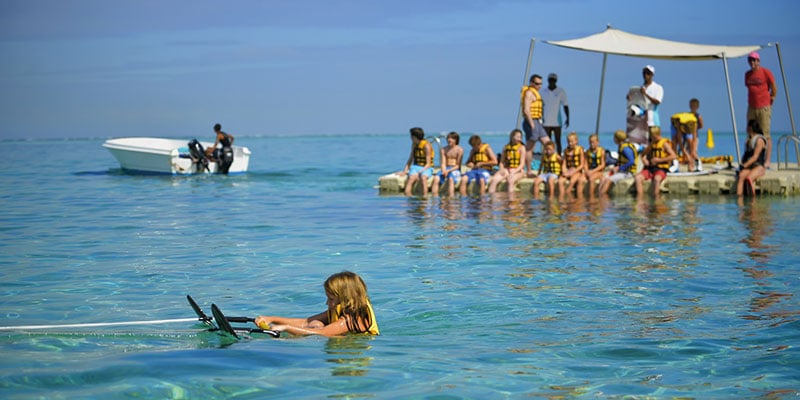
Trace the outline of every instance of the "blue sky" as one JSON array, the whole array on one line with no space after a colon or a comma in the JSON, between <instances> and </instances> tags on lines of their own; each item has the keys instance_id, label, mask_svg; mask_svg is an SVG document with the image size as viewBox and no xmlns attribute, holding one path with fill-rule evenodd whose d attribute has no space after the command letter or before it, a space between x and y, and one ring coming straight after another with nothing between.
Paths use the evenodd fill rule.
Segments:
<instances>
[{"instance_id":1,"label":"blue sky","mask_svg":"<svg viewBox=\"0 0 800 400\"><path fill-rule=\"evenodd\" d=\"M530 38L536 38L532 73L559 73L559 85L567 90L572 117L570 129L585 133L594 130L603 55L562 49L546 44L542 40L565 40L600 32L609 24L623 30L672 40L735 45L780 42L790 93L800 99L800 1L664 1L648 2L577 0L491 1L487 0L325 1L211 1L3 0L0 5L0 138L109 137L134 136L211 136L211 126L218 121L233 135L374 134L406 133L410 126L421 126L429 132L506 132L514 128ZM624 94L629 86L641 83L641 66L654 63L657 70L655 80L666 88L662 116L686 110L690 97L699 97L706 124L718 131L732 130L721 61L693 62L665 61L609 56L600 132L624 128ZM789 132L790 124L776 50L772 47L762 50L762 65L775 72L781 92L774 108L773 131ZM746 98L742 77L748 65L742 58L729 61L738 125L743 126Z\"/></svg>"}]
</instances>

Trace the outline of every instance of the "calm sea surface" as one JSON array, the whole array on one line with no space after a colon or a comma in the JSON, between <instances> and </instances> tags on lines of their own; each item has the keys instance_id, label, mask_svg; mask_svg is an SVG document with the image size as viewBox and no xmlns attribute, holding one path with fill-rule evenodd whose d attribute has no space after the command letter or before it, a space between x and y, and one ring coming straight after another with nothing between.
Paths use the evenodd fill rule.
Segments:
<instances>
[{"instance_id":1,"label":"calm sea surface","mask_svg":"<svg viewBox=\"0 0 800 400\"><path fill-rule=\"evenodd\" d=\"M236 138L253 152L249 173L243 175L181 177L124 174L99 140L4 142L0 168L0 326L132 321L188 318L194 316L184 297L190 293L207 311L214 302L229 315L272 314L305 317L325 309L322 282L329 274L347 269L361 274L367 282L382 333L379 337L246 339L234 343L191 322L129 327L62 328L49 332L0 332L0 397L10 399L45 398L81 399L330 398L797 398L800 388L800 218L798 198L764 197L739 203L735 197L701 196L640 201L625 197L578 201L534 200L526 196L422 199L378 195L377 177L402 168L410 144L406 133L391 136ZM506 141L506 134L488 138L496 150ZM715 137L724 154L724 136Z\"/></svg>"}]
</instances>

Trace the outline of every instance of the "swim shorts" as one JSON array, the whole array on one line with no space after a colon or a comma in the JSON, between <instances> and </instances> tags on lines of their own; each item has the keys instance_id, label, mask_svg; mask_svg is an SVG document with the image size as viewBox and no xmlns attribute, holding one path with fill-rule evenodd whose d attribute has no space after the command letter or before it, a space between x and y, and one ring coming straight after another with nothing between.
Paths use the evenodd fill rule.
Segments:
<instances>
[{"instance_id":1,"label":"swim shorts","mask_svg":"<svg viewBox=\"0 0 800 400\"><path fill-rule=\"evenodd\" d=\"M460 170L456 169L448 173L447 177L443 176L441 172L439 174L440 180L440 184L444 184L448 179L452 178L455 184L459 184L461 178L461 174Z\"/></svg>"},{"instance_id":2,"label":"swim shorts","mask_svg":"<svg viewBox=\"0 0 800 400\"><path fill-rule=\"evenodd\" d=\"M427 177L431 177L433 173L433 169L429 167L427 168L415 164L410 167L410 168L408 172L409 177L411 175L422 174L422 176Z\"/></svg>"},{"instance_id":3,"label":"swim shorts","mask_svg":"<svg viewBox=\"0 0 800 400\"><path fill-rule=\"evenodd\" d=\"M552 173L545 173L539 176L544 182L548 182L551 180L549 179L554 179L557 181L559 177L559 175Z\"/></svg>"},{"instance_id":4,"label":"swim shorts","mask_svg":"<svg viewBox=\"0 0 800 400\"><path fill-rule=\"evenodd\" d=\"M487 170L483 168L477 168L469 171L465 174L468 183L474 181L482 180L487 183L491 177L491 173Z\"/></svg>"},{"instance_id":5,"label":"swim shorts","mask_svg":"<svg viewBox=\"0 0 800 400\"><path fill-rule=\"evenodd\" d=\"M661 180L665 179L667 174L667 170L660 168L648 168L644 170L641 173L645 180L650 180L657 176L661 175Z\"/></svg>"},{"instance_id":6,"label":"swim shorts","mask_svg":"<svg viewBox=\"0 0 800 400\"><path fill-rule=\"evenodd\" d=\"M539 141L543 137L548 137L548 136L542 125L541 121L537 119L533 120L534 126L531 128L526 119L523 122L523 130L525 133L525 140L527 144L531 141Z\"/></svg>"}]
</instances>

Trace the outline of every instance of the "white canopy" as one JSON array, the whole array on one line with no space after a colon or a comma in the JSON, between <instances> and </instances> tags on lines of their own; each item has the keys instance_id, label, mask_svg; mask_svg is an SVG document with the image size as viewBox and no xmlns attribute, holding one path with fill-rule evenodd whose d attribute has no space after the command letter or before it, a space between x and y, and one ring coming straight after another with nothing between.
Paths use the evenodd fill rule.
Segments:
<instances>
[{"instance_id":1,"label":"white canopy","mask_svg":"<svg viewBox=\"0 0 800 400\"><path fill-rule=\"evenodd\" d=\"M561 41L544 41L549 44L578 50L603 53L603 61L595 133L599 131L606 66L606 62L608 54L670 60L683 60L692 61L722 59L728 91L728 97L736 149L738 160L740 157L738 135L727 63L727 59L745 56L751 52L770 45L757 45L735 46L697 44L665 40L626 32L613 28L609 25L605 31L600 33L581 38ZM793 136L796 136L789 95L779 48L776 42L776 47L783 77ZM523 81L523 85L527 84L532 58L535 39L531 39L527 65ZM800 158L800 147L795 145L799 160ZM521 112L518 116L517 127L521 123Z\"/></svg>"},{"instance_id":2,"label":"white canopy","mask_svg":"<svg viewBox=\"0 0 800 400\"><path fill-rule=\"evenodd\" d=\"M761 48L759 45L737 46L706 45L672 41L634 34L609 27L603 32L578 39L559 41L551 41L545 40L544 42L552 45L579 50L638 57L674 60L704 60L741 57Z\"/></svg>"}]
</instances>

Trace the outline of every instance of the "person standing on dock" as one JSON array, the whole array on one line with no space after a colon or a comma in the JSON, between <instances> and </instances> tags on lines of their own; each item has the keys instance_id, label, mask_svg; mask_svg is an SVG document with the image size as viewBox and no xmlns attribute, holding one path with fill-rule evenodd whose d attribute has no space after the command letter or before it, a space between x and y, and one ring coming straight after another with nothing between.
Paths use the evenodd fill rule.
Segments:
<instances>
[{"instance_id":1,"label":"person standing on dock","mask_svg":"<svg viewBox=\"0 0 800 400\"><path fill-rule=\"evenodd\" d=\"M645 99L648 129L651 135L654 127L660 127L659 107L663 99L664 93L663 87L654 81L655 68L651 65L647 65L642 69L643 81L641 91Z\"/></svg>"},{"instance_id":2,"label":"person standing on dock","mask_svg":"<svg viewBox=\"0 0 800 400\"><path fill-rule=\"evenodd\" d=\"M568 128L570 115L566 92L563 88L557 87L557 81L558 77L556 73L550 73L548 76L548 87L540 91L543 102L543 126L545 131L550 139L555 142L558 154L562 154L562 147L561 138L562 126L560 109L563 105L565 119L563 124L564 128Z\"/></svg>"},{"instance_id":3,"label":"person standing on dock","mask_svg":"<svg viewBox=\"0 0 800 400\"><path fill-rule=\"evenodd\" d=\"M528 171L532 172L531 165L535 145L537 141L541 142L543 147L550 140L542 125L543 109L543 102L542 97L539 91L543 83L541 75L535 74L529 78L529 85L522 88L521 99L523 117L522 129L525 134L525 159L521 161L524 166L524 171Z\"/></svg>"},{"instance_id":4,"label":"person standing on dock","mask_svg":"<svg viewBox=\"0 0 800 400\"><path fill-rule=\"evenodd\" d=\"M774 76L769 69L760 66L760 55L756 52L751 52L748 56L748 62L751 69L745 73L745 83L748 93L748 100L747 119L756 121L760 127L766 140L766 158L764 166L767 170L770 165L772 145L770 133L772 104L773 104L777 93L777 89Z\"/></svg>"}]
</instances>

